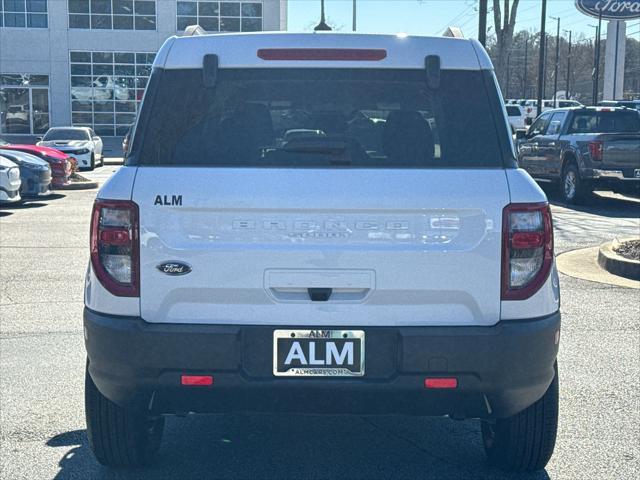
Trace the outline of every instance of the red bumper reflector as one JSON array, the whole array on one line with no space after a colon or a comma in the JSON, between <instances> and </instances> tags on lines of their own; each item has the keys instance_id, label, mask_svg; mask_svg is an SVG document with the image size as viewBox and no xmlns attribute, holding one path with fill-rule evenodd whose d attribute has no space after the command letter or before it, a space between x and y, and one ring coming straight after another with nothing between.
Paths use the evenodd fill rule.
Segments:
<instances>
[{"instance_id":1,"label":"red bumper reflector","mask_svg":"<svg viewBox=\"0 0 640 480\"><path fill-rule=\"evenodd\" d=\"M376 61L383 60L387 55L387 51L383 49L347 49L325 48L271 48L267 49L258 49L257 56L264 60L303 60L336 61Z\"/></svg>"},{"instance_id":2,"label":"red bumper reflector","mask_svg":"<svg viewBox=\"0 0 640 480\"><path fill-rule=\"evenodd\" d=\"M453 389L457 388L458 383L456 378L426 378L424 381L425 388L434 389Z\"/></svg>"},{"instance_id":3,"label":"red bumper reflector","mask_svg":"<svg viewBox=\"0 0 640 480\"><path fill-rule=\"evenodd\" d=\"M214 381L213 376L207 375L181 375L181 384L184 386L209 386L213 385Z\"/></svg>"}]
</instances>

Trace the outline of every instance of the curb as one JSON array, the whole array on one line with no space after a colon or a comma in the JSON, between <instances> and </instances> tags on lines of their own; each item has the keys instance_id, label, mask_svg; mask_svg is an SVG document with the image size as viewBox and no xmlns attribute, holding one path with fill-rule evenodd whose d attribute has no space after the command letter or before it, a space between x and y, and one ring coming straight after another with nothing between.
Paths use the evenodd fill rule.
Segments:
<instances>
[{"instance_id":1,"label":"curb","mask_svg":"<svg viewBox=\"0 0 640 480\"><path fill-rule=\"evenodd\" d=\"M624 238L622 241L615 240L604 244L599 247L598 256L598 264L610 273L633 280L640 280L640 261L625 258L617 254L613 249L625 240Z\"/></svg>"},{"instance_id":2,"label":"curb","mask_svg":"<svg viewBox=\"0 0 640 480\"><path fill-rule=\"evenodd\" d=\"M83 190L94 189L99 187L99 183L94 181L90 181L86 182L73 182L63 186L59 186L55 188L56 191L65 190Z\"/></svg>"}]
</instances>

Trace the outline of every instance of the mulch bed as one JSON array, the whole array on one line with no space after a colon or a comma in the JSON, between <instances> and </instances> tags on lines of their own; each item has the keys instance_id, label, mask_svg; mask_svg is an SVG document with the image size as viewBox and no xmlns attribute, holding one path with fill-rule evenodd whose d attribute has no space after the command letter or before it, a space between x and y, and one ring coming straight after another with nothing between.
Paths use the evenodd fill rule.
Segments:
<instances>
[{"instance_id":1,"label":"mulch bed","mask_svg":"<svg viewBox=\"0 0 640 480\"><path fill-rule=\"evenodd\" d=\"M618 246L613 249L619 255L628 259L640 261L640 240L630 240L622 243Z\"/></svg>"}]
</instances>

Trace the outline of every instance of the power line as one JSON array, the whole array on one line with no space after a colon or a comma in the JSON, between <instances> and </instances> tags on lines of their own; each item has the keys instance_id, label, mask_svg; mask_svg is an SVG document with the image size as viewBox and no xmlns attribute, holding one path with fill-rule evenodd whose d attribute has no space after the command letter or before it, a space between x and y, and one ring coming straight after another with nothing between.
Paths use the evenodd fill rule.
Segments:
<instances>
[{"instance_id":1,"label":"power line","mask_svg":"<svg viewBox=\"0 0 640 480\"><path fill-rule=\"evenodd\" d=\"M467 4L467 7L461 12L455 16L443 27L435 31L434 30L434 34L438 34L445 30L448 27L452 25L461 18L465 16L469 10L473 9L474 8L474 4L472 2L471 4Z\"/></svg>"}]
</instances>

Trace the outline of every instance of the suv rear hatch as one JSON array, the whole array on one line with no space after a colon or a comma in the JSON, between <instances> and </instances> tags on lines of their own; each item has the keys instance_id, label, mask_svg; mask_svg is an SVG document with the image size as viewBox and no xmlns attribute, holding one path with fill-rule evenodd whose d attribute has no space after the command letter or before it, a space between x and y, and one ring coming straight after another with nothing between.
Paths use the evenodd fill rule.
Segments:
<instances>
[{"instance_id":1,"label":"suv rear hatch","mask_svg":"<svg viewBox=\"0 0 640 480\"><path fill-rule=\"evenodd\" d=\"M355 326L363 325L494 325L500 318L502 210L510 201L503 161L509 137L490 72L442 69L440 87L427 86L424 71L369 69L219 69L215 87L205 88L201 70L154 70L128 162L139 166L131 198L140 208L140 297L142 317L148 322L185 323ZM178 264L178 273L167 264Z\"/></svg>"}]
</instances>

